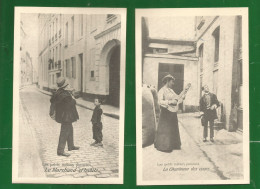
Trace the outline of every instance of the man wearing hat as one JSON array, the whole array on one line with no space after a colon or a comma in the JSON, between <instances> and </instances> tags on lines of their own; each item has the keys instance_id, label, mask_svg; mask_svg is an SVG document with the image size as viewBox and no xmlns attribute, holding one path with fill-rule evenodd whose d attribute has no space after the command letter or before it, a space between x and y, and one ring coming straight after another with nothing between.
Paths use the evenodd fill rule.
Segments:
<instances>
[{"instance_id":1,"label":"man wearing hat","mask_svg":"<svg viewBox=\"0 0 260 189\"><path fill-rule=\"evenodd\" d=\"M71 91L69 84L66 78L62 77L57 78L57 83L58 89L51 98L51 103L55 103L56 105L56 114L55 118L56 122L61 123L61 127L59 141L57 151L57 155L61 156L65 156L67 157L71 155L69 154L64 152L65 146L67 141L68 149L69 151L74 150L79 150L79 147L74 146L73 132L73 128L72 123L78 120L79 118L78 113L76 107L76 102L72 95L70 91Z\"/></svg>"},{"instance_id":2,"label":"man wearing hat","mask_svg":"<svg viewBox=\"0 0 260 189\"><path fill-rule=\"evenodd\" d=\"M216 109L219 107L219 102L216 95L212 93L209 92L209 87L206 85L205 84L202 88L203 92L204 90L204 95L201 97L200 102L200 111L202 112L203 116L202 126L204 126L203 136L204 138L203 142L205 142L207 141L208 131L208 124L209 122L210 130L210 139L213 143L214 139L214 120L218 118L217 115Z\"/></svg>"}]
</instances>

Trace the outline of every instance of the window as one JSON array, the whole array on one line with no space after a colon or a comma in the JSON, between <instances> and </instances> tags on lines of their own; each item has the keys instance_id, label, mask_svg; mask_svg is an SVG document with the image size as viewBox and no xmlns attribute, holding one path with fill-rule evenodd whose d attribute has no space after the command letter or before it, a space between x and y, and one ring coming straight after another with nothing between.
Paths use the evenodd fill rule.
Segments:
<instances>
[{"instance_id":1,"label":"window","mask_svg":"<svg viewBox=\"0 0 260 189\"><path fill-rule=\"evenodd\" d=\"M68 45L68 22L66 23L65 36L65 47L69 46Z\"/></svg>"},{"instance_id":2,"label":"window","mask_svg":"<svg viewBox=\"0 0 260 189\"><path fill-rule=\"evenodd\" d=\"M91 81L95 80L94 70L95 68L95 48L92 48L90 51L90 72L91 70L90 74L91 72L90 77L91 75L90 79Z\"/></svg>"},{"instance_id":3,"label":"window","mask_svg":"<svg viewBox=\"0 0 260 189\"><path fill-rule=\"evenodd\" d=\"M59 60L61 60L61 48L62 48L60 43L59 48Z\"/></svg>"},{"instance_id":4,"label":"window","mask_svg":"<svg viewBox=\"0 0 260 189\"><path fill-rule=\"evenodd\" d=\"M200 72L203 72L203 51L204 47L202 43L199 48L199 60L200 68Z\"/></svg>"},{"instance_id":5,"label":"window","mask_svg":"<svg viewBox=\"0 0 260 189\"><path fill-rule=\"evenodd\" d=\"M218 62L219 60L219 46L220 32L220 27L217 27L213 33L212 36L213 34L215 46L214 52L215 50L214 55L214 62Z\"/></svg>"},{"instance_id":6,"label":"window","mask_svg":"<svg viewBox=\"0 0 260 189\"><path fill-rule=\"evenodd\" d=\"M71 43L75 42L74 41L74 16L72 16L71 19Z\"/></svg>"},{"instance_id":7,"label":"window","mask_svg":"<svg viewBox=\"0 0 260 189\"><path fill-rule=\"evenodd\" d=\"M44 68L45 72L45 81L47 81L48 75L47 66L48 66L47 62L47 58L46 54L44 55L45 59L45 64Z\"/></svg>"},{"instance_id":8,"label":"window","mask_svg":"<svg viewBox=\"0 0 260 189\"><path fill-rule=\"evenodd\" d=\"M213 72L213 93L217 95L218 85L218 70L217 70Z\"/></svg>"},{"instance_id":9,"label":"window","mask_svg":"<svg viewBox=\"0 0 260 189\"><path fill-rule=\"evenodd\" d=\"M107 19L112 18L114 15L115 14L107 14Z\"/></svg>"},{"instance_id":10,"label":"window","mask_svg":"<svg viewBox=\"0 0 260 189\"><path fill-rule=\"evenodd\" d=\"M62 17L60 13L59 23L60 27L60 31L62 27Z\"/></svg>"},{"instance_id":11,"label":"window","mask_svg":"<svg viewBox=\"0 0 260 189\"><path fill-rule=\"evenodd\" d=\"M94 78L94 71L92 69L91 74L91 78Z\"/></svg>"},{"instance_id":12,"label":"window","mask_svg":"<svg viewBox=\"0 0 260 189\"><path fill-rule=\"evenodd\" d=\"M68 60L65 60L66 66L66 77L71 78L71 68L70 59L66 59Z\"/></svg>"},{"instance_id":13,"label":"window","mask_svg":"<svg viewBox=\"0 0 260 189\"><path fill-rule=\"evenodd\" d=\"M80 37L83 36L83 15L81 15L83 14L79 15L79 35Z\"/></svg>"},{"instance_id":14,"label":"window","mask_svg":"<svg viewBox=\"0 0 260 189\"><path fill-rule=\"evenodd\" d=\"M56 25L55 38L57 39L58 25L58 18L56 18L55 25Z\"/></svg>"},{"instance_id":15,"label":"window","mask_svg":"<svg viewBox=\"0 0 260 189\"><path fill-rule=\"evenodd\" d=\"M200 30L205 23L205 20L203 16L198 16L197 19L197 29Z\"/></svg>"},{"instance_id":16,"label":"window","mask_svg":"<svg viewBox=\"0 0 260 189\"><path fill-rule=\"evenodd\" d=\"M73 57L71 58L72 68L72 78L76 78L76 64L75 57Z\"/></svg>"},{"instance_id":17,"label":"window","mask_svg":"<svg viewBox=\"0 0 260 189\"><path fill-rule=\"evenodd\" d=\"M55 46L53 49L53 63L56 61L56 57Z\"/></svg>"},{"instance_id":18,"label":"window","mask_svg":"<svg viewBox=\"0 0 260 189\"><path fill-rule=\"evenodd\" d=\"M203 79L203 75L200 75L200 99L202 96L202 89Z\"/></svg>"},{"instance_id":19,"label":"window","mask_svg":"<svg viewBox=\"0 0 260 189\"><path fill-rule=\"evenodd\" d=\"M166 48L153 48L153 54L167 53L168 51L168 49Z\"/></svg>"},{"instance_id":20,"label":"window","mask_svg":"<svg viewBox=\"0 0 260 189\"><path fill-rule=\"evenodd\" d=\"M54 38L57 30L56 18L54 21Z\"/></svg>"},{"instance_id":21,"label":"window","mask_svg":"<svg viewBox=\"0 0 260 189\"><path fill-rule=\"evenodd\" d=\"M52 61L52 70L54 67L54 60L55 62L54 57L55 59L54 54L55 56L54 51L54 47L53 49L53 53L52 56L53 54Z\"/></svg>"},{"instance_id":22,"label":"window","mask_svg":"<svg viewBox=\"0 0 260 189\"><path fill-rule=\"evenodd\" d=\"M52 25L50 25L50 32L49 30L50 36L50 40L52 36Z\"/></svg>"},{"instance_id":23,"label":"window","mask_svg":"<svg viewBox=\"0 0 260 189\"><path fill-rule=\"evenodd\" d=\"M55 69L57 67L58 55L58 46L56 46L56 56L55 65Z\"/></svg>"},{"instance_id":24,"label":"window","mask_svg":"<svg viewBox=\"0 0 260 189\"><path fill-rule=\"evenodd\" d=\"M54 86L55 81L54 74L52 74L52 83Z\"/></svg>"},{"instance_id":25,"label":"window","mask_svg":"<svg viewBox=\"0 0 260 189\"><path fill-rule=\"evenodd\" d=\"M52 22L52 41L54 38L54 34L55 36L54 31L55 33L54 26L54 22Z\"/></svg>"}]
</instances>

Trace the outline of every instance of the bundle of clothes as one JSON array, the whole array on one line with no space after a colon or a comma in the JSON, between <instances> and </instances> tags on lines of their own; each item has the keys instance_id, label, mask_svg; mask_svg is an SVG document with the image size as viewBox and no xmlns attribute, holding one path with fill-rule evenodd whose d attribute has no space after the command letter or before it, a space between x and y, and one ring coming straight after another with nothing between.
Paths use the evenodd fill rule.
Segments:
<instances>
[{"instance_id":1,"label":"bundle of clothes","mask_svg":"<svg viewBox=\"0 0 260 189\"><path fill-rule=\"evenodd\" d=\"M142 146L145 147L153 144L154 142L157 125L159 119L160 111L160 107L158 102L158 98L157 91L154 86L143 84L142 91Z\"/></svg>"}]
</instances>

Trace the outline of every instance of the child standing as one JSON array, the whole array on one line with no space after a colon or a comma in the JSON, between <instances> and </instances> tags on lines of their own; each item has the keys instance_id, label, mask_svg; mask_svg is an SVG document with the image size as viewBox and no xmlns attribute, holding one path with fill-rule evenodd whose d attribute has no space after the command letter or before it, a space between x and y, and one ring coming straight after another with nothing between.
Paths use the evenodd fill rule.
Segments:
<instances>
[{"instance_id":1,"label":"child standing","mask_svg":"<svg viewBox=\"0 0 260 189\"><path fill-rule=\"evenodd\" d=\"M101 116L103 112L100 106L101 106L101 100L99 98L95 98L94 101L95 108L94 109L91 120L92 124L93 138L95 141L90 145L93 146L97 147L99 146L103 146L102 141L103 136L102 132L103 124L102 126Z\"/></svg>"}]
</instances>

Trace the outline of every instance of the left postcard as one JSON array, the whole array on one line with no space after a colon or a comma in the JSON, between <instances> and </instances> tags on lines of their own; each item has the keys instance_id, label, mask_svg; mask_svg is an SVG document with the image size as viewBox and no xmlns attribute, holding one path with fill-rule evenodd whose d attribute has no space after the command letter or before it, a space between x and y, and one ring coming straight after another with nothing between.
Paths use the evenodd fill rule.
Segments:
<instances>
[{"instance_id":1,"label":"left postcard","mask_svg":"<svg viewBox=\"0 0 260 189\"><path fill-rule=\"evenodd\" d=\"M69 184L123 184L123 166L125 90L126 13L126 9L122 8L65 8L43 7L15 7L14 55L13 90L13 144L12 177L13 183L46 183Z\"/></svg>"}]
</instances>

